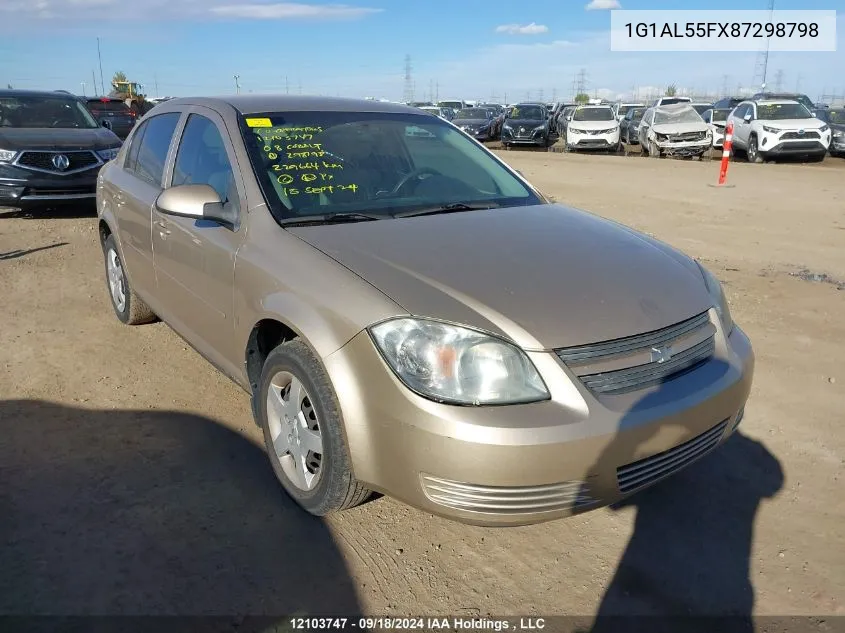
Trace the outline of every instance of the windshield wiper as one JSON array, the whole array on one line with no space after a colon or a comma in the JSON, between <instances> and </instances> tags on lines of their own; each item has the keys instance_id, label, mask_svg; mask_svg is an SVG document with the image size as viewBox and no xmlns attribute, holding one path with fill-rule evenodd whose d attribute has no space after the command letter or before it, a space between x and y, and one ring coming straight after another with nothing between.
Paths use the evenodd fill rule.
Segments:
<instances>
[{"instance_id":1,"label":"windshield wiper","mask_svg":"<svg viewBox=\"0 0 845 633\"><path fill-rule=\"evenodd\" d=\"M392 216L352 212L343 212L345 213L323 214L305 216L288 218L280 220L279 223L284 226L299 226L315 224L327 224L379 220L388 219Z\"/></svg>"},{"instance_id":2,"label":"windshield wiper","mask_svg":"<svg viewBox=\"0 0 845 633\"><path fill-rule=\"evenodd\" d=\"M453 203L440 206L422 209L400 212L393 214L394 218L402 218L449 213L478 210L484 210L499 207L498 203L486 202L484 203L476 203L472 204L464 203Z\"/></svg>"}]
</instances>

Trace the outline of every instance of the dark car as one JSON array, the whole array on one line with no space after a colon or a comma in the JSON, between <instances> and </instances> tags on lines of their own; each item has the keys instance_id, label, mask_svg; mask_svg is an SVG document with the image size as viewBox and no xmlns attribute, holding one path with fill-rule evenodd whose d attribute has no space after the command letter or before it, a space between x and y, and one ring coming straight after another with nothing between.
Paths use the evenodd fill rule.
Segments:
<instances>
[{"instance_id":1,"label":"dark car","mask_svg":"<svg viewBox=\"0 0 845 633\"><path fill-rule=\"evenodd\" d=\"M113 132L99 124L80 99L72 95L55 92L0 90L0 205L21 208L52 206L63 203L95 199L97 175L101 166L113 158L121 147L121 141Z\"/></svg>"},{"instance_id":2,"label":"dark car","mask_svg":"<svg viewBox=\"0 0 845 633\"><path fill-rule=\"evenodd\" d=\"M501 131L504 123L506 112L504 106L497 104L483 104L478 107L490 110L492 111L496 125L494 132L494 137L498 139L501 135Z\"/></svg>"},{"instance_id":3,"label":"dark car","mask_svg":"<svg viewBox=\"0 0 845 633\"><path fill-rule=\"evenodd\" d=\"M639 107L629 107L620 122L620 137L625 144L630 145L639 143L638 133L640 121L648 108L644 106Z\"/></svg>"},{"instance_id":4,"label":"dark car","mask_svg":"<svg viewBox=\"0 0 845 633\"><path fill-rule=\"evenodd\" d=\"M548 112L545 104L533 103L523 103L512 106L503 127L501 138L503 144L506 148L512 145L531 145L543 147L548 147L550 140L550 130Z\"/></svg>"},{"instance_id":5,"label":"dark car","mask_svg":"<svg viewBox=\"0 0 845 633\"><path fill-rule=\"evenodd\" d=\"M832 133L832 138L829 150L831 156L840 157L845 157L845 107L839 107L835 108L818 108L816 116L830 126Z\"/></svg>"},{"instance_id":6,"label":"dark car","mask_svg":"<svg viewBox=\"0 0 845 633\"><path fill-rule=\"evenodd\" d=\"M568 104L560 110L557 116L555 127L557 132L561 137L565 137L569 121L574 112L578 108L578 104Z\"/></svg>"},{"instance_id":7,"label":"dark car","mask_svg":"<svg viewBox=\"0 0 845 633\"><path fill-rule=\"evenodd\" d=\"M87 98L86 104L88 108L101 125L110 128L121 140L125 139L134 127L137 121L137 114L122 99L107 97Z\"/></svg>"},{"instance_id":8,"label":"dark car","mask_svg":"<svg viewBox=\"0 0 845 633\"><path fill-rule=\"evenodd\" d=\"M815 117L817 114L818 107L807 95L800 93L776 92L761 92L754 94L751 98L751 100L790 100L803 104Z\"/></svg>"},{"instance_id":9,"label":"dark car","mask_svg":"<svg viewBox=\"0 0 845 633\"><path fill-rule=\"evenodd\" d=\"M497 126L493 111L488 109L487 108L465 108L458 111L452 120L453 124L471 136L480 141L488 141L496 138L495 133Z\"/></svg>"}]
</instances>

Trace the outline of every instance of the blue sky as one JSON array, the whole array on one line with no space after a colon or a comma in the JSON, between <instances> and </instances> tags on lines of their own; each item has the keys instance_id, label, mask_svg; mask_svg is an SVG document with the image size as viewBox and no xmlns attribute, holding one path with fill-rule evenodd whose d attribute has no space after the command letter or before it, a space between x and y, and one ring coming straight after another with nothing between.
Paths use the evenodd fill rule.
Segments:
<instances>
[{"instance_id":1,"label":"blue sky","mask_svg":"<svg viewBox=\"0 0 845 633\"><path fill-rule=\"evenodd\" d=\"M726 83L730 92L755 86L756 53L622 53L609 51L610 12L599 8L587 10L588 0L530 0L526 2L491 0L349 0L349 4L253 0L0 0L0 84L18 88L65 89L92 94L94 78L100 82L96 40L99 36L106 84L117 69L145 85L148 96L234 93L236 73L243 92L276 92L402 98L405 54L411 56L417 99L427 99L432 91L440 96L506 100L570 98L575 75L584 67L588 92L606 96L663 89L669 82L696 93L719 92ZM814 99L823 93L845 94L845 15L841 0L777 0L777 9L839 9L836 53L771 53L768 84L773 88L779 70L782 89L806 91ZM767 9L768 0L591 0L595 5L628 9Z\"/></svg>"}]
</instances>

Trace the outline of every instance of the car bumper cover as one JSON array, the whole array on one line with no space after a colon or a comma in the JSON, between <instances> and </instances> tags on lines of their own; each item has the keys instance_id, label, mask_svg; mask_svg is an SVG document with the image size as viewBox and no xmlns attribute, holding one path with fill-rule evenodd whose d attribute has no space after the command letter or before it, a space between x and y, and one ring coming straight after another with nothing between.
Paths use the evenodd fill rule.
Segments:
<instances>
[{"instance_id":1,"label":"car bumper cover","mask_svg":"<svg viewBox=\"0 0 845 633\"><path fill-rule=\"evenodd\" d=\"M714 356L697 368L652 389L616 396L598 396L589 391L551 352L528 353L548 382L553 378L569 381L573 392L562 400L553 393L552 400L530 404L494 407L461 407L441 405L415 395L402 385L382 359L365 331L324 361L339 395L355 477L369 486L428 512L477 525L523 525L564 517L611 504L674 473L724 442L737 426L750 391L754 365L754 354L746 335L737 326L727 339L720 333Z\"/></svg>"}]
</instances>

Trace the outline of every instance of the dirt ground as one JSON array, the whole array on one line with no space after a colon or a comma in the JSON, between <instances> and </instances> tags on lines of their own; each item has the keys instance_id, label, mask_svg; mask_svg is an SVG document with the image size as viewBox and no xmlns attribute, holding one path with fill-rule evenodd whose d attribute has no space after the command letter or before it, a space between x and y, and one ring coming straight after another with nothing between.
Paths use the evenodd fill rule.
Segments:
<instances>
[{"instance_id":1,"label":"dirt ground","mask_svg":"<svg viewBox=\"0 0 845 633\"><path fill-rule=\"evenodd\" d=\"M845 614L845 497L842 493L845 421L845 161L829 159L822 165L731 165L729 188L715 189L718 163L512 151L499 154L554 199L628 224L699 257L725 282L735 320L749 333L758 355L755 383L741 432L722 448L670 480L633 498L624 507L600 510L568 520L515 529L483 529L452 523L383 498L324 521L307 517L292 505L275 483L250 416L247 396L215 371L162 323L130 329L118 323L109 306L93 216L70 212L30 218L0 211L0 613L165 614L362 612L372 614L514 615L631 612L795 614Z\"/></svg>"}]
</instances>

